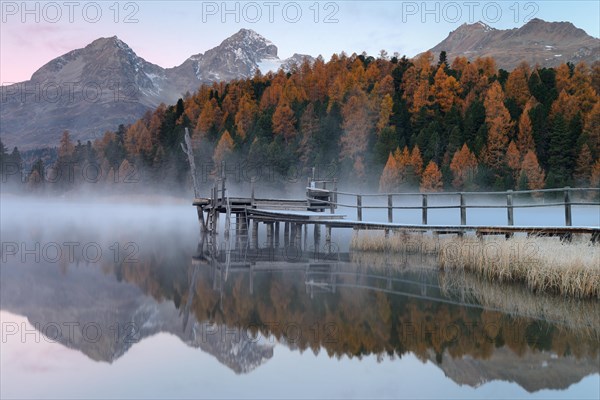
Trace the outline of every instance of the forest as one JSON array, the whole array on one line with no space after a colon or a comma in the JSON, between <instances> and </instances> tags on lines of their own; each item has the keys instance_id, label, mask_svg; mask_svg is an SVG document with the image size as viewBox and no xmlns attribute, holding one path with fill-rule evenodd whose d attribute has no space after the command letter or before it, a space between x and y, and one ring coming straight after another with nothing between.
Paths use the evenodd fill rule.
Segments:
<instances>
[{"instance_id":1,"label":"forest","mask_svg":"<svg viewBox=\"0 0 600 400\"><path fill-rule=\"evenodd\" d=\"M390 57L383 50L379 56L334 54L327 63L322 57L293 66L289 72L281 71L263 74L258 70L252 78L201 86L195 93L188 93L174 105L161 105L130 125L121 125L93 142L74 142L67 130L56 145L55 159L37 159L29 169L25 167L19 150L0 145L0 162L3 184L14 183L28 190L63 192L82 186L113 186L128 180L186 191L191 187L188 161L180 146L186 129L191 133L197 166L204 175L215 176L222 163L230 170L242 171L267 167L276 186L292 175L307 174L313 166L326 167L344 185L359 185L371 191L392 192L407 191L539 189L568 186L597 188L600 184L600 62L593 65L567 63L551 68L522 64L510 72L497 68L493 58L479 58L471 62L461 56L449 62L444 51L437 56L428 51L412 59Z\"/></svg>"}]
</instances>

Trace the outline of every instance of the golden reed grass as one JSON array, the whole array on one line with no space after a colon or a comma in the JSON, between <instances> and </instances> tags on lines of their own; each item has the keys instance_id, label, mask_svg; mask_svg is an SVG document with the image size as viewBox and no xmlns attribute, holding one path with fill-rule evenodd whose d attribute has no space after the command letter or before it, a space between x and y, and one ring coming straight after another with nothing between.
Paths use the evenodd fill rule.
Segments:
<instances>
[{"instance_id":1,"label":"golden reed grass","mask_svg":"<svg viewBox=\"0 0 600 400\"><path fill-rule=\"evenodd\" d=\"M427 256L436 256L438 268L470 271L492 282L522 282L535 293L550 293L575 298L593 298L600 299L600 246L575 238L572 243L561 242L558 238L516 236L510 239L494 236L479 238L473 236L455 237L443 237L403 232L397 232L387 238L382 235L375 235L364 232L355 234L351 242L351 250L367 252L388 252L398 255L408 255L421 254Z\"/></svg>"}]
</instances>

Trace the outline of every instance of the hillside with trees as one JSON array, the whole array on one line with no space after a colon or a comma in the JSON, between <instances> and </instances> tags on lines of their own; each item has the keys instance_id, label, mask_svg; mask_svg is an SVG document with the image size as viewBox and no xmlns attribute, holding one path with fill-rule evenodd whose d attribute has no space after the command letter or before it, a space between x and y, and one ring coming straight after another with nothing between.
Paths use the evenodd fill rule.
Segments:
<instances>
[{"instance_id":1,"label":"hillside with trees","mask_svg":"<svg viewBox=\"0 0 600 400\"><path fill-rule=\"evenodd\" d=\"M390 57L383 50L379 56L334 54L327 63L321 58L294 66L290 72L256 73L252 78L206 85L170 106L162 105L129 126L121 126L92 143L73 143L66 131L58 145L58 157L49 166L41 162L22 172L28 187L36 188L50 180L61 191L89 182L109 185L125 177L175 188L189 188L189 166L180 147L186 127L192 135L197 167L213 173L223 161L231 169L245 170L267 167L277 183L302 170L305 177L313 166L328 167L343 184L359 184L373 191L515 189L532 189L571 186L599 186L600 179L600 64L563 64L555 68L536 67L523 63L511 72L498 69L493 58L479 58L472 62L460 56L450 62L443 51L437 59L430 51L413 59ZM3 183L14 174L17 148L11 154L2 146ZM96 171L91 180L89 171Z\"/></svg>"}]
</instances>

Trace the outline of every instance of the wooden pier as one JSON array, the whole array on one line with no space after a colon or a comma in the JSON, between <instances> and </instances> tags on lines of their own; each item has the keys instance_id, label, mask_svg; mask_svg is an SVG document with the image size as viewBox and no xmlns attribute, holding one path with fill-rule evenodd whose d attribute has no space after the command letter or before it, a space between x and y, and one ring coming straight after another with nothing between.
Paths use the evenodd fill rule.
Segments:
<instances>
[{"instance_id":1,"label":"wooden pier","mask_svg":"<svg viewBox=\"0 0 600 400\"><path fill-rule=\"evenodd\" d=\"M361 194L338 191L336 180L318 180L309 178L306 190L306 197L302 199L287 199L255 197L253 188L249 198L227 196L226 179L222 178L216 181L209 197L196 198L192 204L197 207L203 233L217 234L219 214L225 214L224 234L228 237L233 229L237 235L250 235L254 247L258 246L258 234L259 224L266 225L267 246L278 246L281 234L280 224L284 224L284 244L305 247L308 234L308 225L314 225L314 239L320 239L321 225L325 227L325 243L331 245L331 229L376 230L383 231L387 234L393 231L418 232L428 232L438 235L453 234L461 236L470 233L481 237L487 235L503 235L508 238L519 232L531 236L557 236L564 240L571 240L573 235L589 235L592 242L600 242L600 203L598 199L600 188L564 188L530 191L414 193ZM515 224L514 209L530 208L557 207L564 208L564 226L536 226ZM506 225L479 225L467 223L468 209L493 209L506 208ZM598 218L587 226L572 226L572 210L573 206L592 207L597 211ZM430 210L445 210L456 209L460 217L460 224L428 224ZM395 222L394 210L420 210L421 224ZM364 213L371 210L387 211L387 221L364 220ZM356 211L356 218L337 212L339 208ZM446 198L446 203L438 204L441 198ZM501 198L505 200L492 202L492 198ZM515 201L525 196L527 201ZM539 200L545 195L552 198ZM482 196L486 196L486 202L481 201Z\"/></svg>"}]
</instances>

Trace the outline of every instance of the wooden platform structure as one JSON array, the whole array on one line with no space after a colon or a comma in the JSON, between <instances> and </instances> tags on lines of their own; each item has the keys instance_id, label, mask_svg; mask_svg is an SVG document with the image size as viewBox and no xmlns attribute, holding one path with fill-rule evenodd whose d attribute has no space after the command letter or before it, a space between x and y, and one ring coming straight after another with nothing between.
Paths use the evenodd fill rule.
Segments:
<instances>
[{"instance_id":1,"label":"wooden platform structure","mask_svg":"<svg viewBox=\"0 0 600 400\"><path fill-rule=\"evenodd\" d=\"M306 197L302 199L256 198L253 189L250 197L227 197L226 179L222 177L215 182L209 197L196 198L193 203L197 208L203 232L217 235L219 214L225 214L224 234L228 237L232 230L237 235L251 235L253 247L257 247L259 223L266 226L267 246L279 246L280 235L280 224L284 223L284 244L305 247L308 234L308 225L314 225L314 240L320 239L320 227L325 226L325 244L331 245L331 228L361 230L380 230L388 234L393 231L416 232L428 232L438 235L452 234L457 235L474 234L480 237L487 235L503 235L508 238L519 232L531 236L557 236L564 240L570 240L575 235L589 235L591 242L600 242L600 203L597 199L600 189L590 188L581 189L567 188L532 191L423 193L358 194L338 191L336 180L320 180L309 178L306 190ZM546 226L514 225L514 208L555 207L564 207L565 221L564 226ZM507 224L496 226L467 224L467 209L478 209L506 208ZM572 206L594 207L598 214L597 226L572 226ZM428 210L460 209L460 224L437 225L428 223ZM393 222L394 210L405 210L421 210L422 224L417 224ZM387 210L388 221L363 221L363 211L372 209ZM500 204L468 201L483 195L505 197L507 202ZM394 205L394 200L418 197L421 201L419 205ZM456 200L454 204L432 205L430 200L441 196ZM335 211L341 207L356 210L356 218L352 219ZM370 197L384 198L384 204L363 204L363 199ZM338 202L338 196L356 197L356 204ZM514 197L527 196L529 201L520 204L514 203ZM536 200L544 193L553 197L549 202Z\"/></svg>"}]
</instances>

